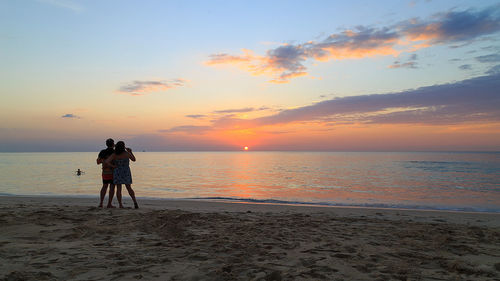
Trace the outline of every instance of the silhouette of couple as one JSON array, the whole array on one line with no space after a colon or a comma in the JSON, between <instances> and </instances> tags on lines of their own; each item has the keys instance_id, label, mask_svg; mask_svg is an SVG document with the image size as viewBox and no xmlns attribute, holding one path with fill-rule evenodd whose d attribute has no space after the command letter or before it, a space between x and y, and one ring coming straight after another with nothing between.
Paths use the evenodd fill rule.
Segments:
<instances>
[{"instance_id":1,"label":"silhouette of couple","mask_svg":"<svg viewBox=\"0 0 500 281\"><path fill-rule=\"evenodd\" d=\"M136 159L130 148L125 147L125 143L122 141L118 141L115 146L114 141L112 138L106 140L107 149L101 150L96 161L98 165L102 163L102 177L103 185L100 192L100 202L99 207L103 207L103 202L109 185L109 196L107 208L115 208L112 204L113 197L115 192L115 184L117 188L116 195L119 204L119 208L124 208L122 201L122 184L124 184L128 192L134 203L135 209L139 208L135 197L135 193L131 186L132 182L132 178L128 160L136 161Z\"/></svg>"}]
</instances>

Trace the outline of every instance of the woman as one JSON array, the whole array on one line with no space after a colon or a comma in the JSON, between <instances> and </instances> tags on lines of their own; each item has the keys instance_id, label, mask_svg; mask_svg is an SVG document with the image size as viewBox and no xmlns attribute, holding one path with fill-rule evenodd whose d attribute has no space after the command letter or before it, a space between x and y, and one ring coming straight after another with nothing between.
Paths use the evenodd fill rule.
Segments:
<instances>
[{"instance_id":1,"label":"woman","mask_svg":"<svg viewBox=\"0 0 500 281\"><path fill-rule=\"evenodd\" d=\"M134 203L134 207L137 209L139 208L135 197L135 193L131 186L132 182L132 178L130 169L129 164L129 160L136 161L136 159L132 152L131 148L126 148L124 141L118 141L115 146L115 152L111 156L106 159L107 164L114 168L113 173L113 183L117 186L117 191L116 193L120 208L125 208L122 204L122 184L125 184L128 192Z\"/></svg>"}]
</instances>

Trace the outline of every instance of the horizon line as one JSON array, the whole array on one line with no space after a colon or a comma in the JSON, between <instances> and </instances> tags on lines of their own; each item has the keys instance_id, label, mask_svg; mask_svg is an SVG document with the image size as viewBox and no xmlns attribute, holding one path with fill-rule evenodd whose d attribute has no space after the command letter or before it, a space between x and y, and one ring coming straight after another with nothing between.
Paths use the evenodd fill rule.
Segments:
<instances>
[{"instance_id":1,"label":"horizon line","mask_svg":"<svg viewBox=\"0 0 500 281\"><path fill-rule=\"evenodd\" d=\"M240 150L136 150L132 152L136 152L144 153L153 152L243 152L247 153L256 152L347 152L358 153L362 152L369 153L500 153L500 150L248 150L246 151L242 149ZM93 151L89 150L83 151L0 151L0 153L79 153L94 152L98 152L97 150Z\"/></svg>"}]
</instances>

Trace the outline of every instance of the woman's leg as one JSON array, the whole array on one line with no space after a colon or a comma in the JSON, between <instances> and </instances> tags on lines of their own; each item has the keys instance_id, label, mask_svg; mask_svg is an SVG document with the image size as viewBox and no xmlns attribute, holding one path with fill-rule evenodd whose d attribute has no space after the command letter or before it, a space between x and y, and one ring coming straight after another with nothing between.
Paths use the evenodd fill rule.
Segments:
<instances>
[{"instance_id":1,"label":"woman's leg","mask_svg":"<svg viewBox=\"0 0 500 281\"><path fill-rule=\"evenodd\" d=\"M108 186L108 184L107 183L103 183L103 185L100 192L100 202L99 207L103 207L103 203L106 193Z\"/></svg>"},{"instance_id":2,"label":"woman's leg","mask_svg":"<svg viewBox=\"0 0 500 281\"><path fill-rule=\"evenodd\" d=\"M114 208L113 204L112 206L112 201L114 196L115 190L115 186L114 184L110 184L108 203L107 208Z\"/></svg>"},{"instance_id":3,"label":"woman's leg","mask_svg":"<svg viewBox=\"0 0 500 281\"><path fill-rule=\"evenodd\" d=\"M124 208L123 204L122 203L122 185L120 184L118 184L116 185L117 189L116 193L118 202L119 204L119 208Z\"/></svg>"},{"instance_id":4,"label":"woman's leg","mask_svg":"<svg viewBox=\"0 0 500 281\"><path fill-rule=\"evenodd\" d=\"M130 184L126 184L125 186L126 186L128 192L134 203L134 207L137 209L139 208L135 197L135 193L133 189L132 189Z\"/></svg>"}]
</instances>

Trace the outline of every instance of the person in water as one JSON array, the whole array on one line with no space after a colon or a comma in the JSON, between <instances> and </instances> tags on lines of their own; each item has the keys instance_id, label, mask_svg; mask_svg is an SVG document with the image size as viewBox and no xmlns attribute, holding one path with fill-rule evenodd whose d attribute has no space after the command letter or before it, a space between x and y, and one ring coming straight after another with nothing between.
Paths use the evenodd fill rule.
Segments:
<instances>
[{"instance_id":1,"label":"person in water","mask_svg":"<svg viewBox=\"0 0 500 281\"><path fill-rule=\"evenodd\" d=\"M110 157L106 159L106 164L107 164L114 168L113 173L113 182L117 187L117 191L116 193L120 208L124 208L122 201L122 183L126 186L128 192L134 203L135 209L139 208L135 197L135 193L131 186L132 182L132 178L130 169L129 164L129 160L136 161L136 159L130 148L126 148L123 141L116 142L115 151Z\"/></svg>"},{"instance_id":2,"label":"person in water","mask_svg":"<svg viewBox=\"0 0 500 281\"><path fill-rule=\"evenodd\" d=\"M100 202L99 207L103 208L103 203L106 193L108 187L109 185L109 196L108 201L107 208L115 208L112 204L113 197L115 192L115 186L113 182L113 168L104 161L108 158L114 153L114 140L110 138L106 140L106 144L107 148L103 150L101 150L96 161L98 165L102 163L102 180L103 184L100 193Z\"/></svg>"}]
</instances>

